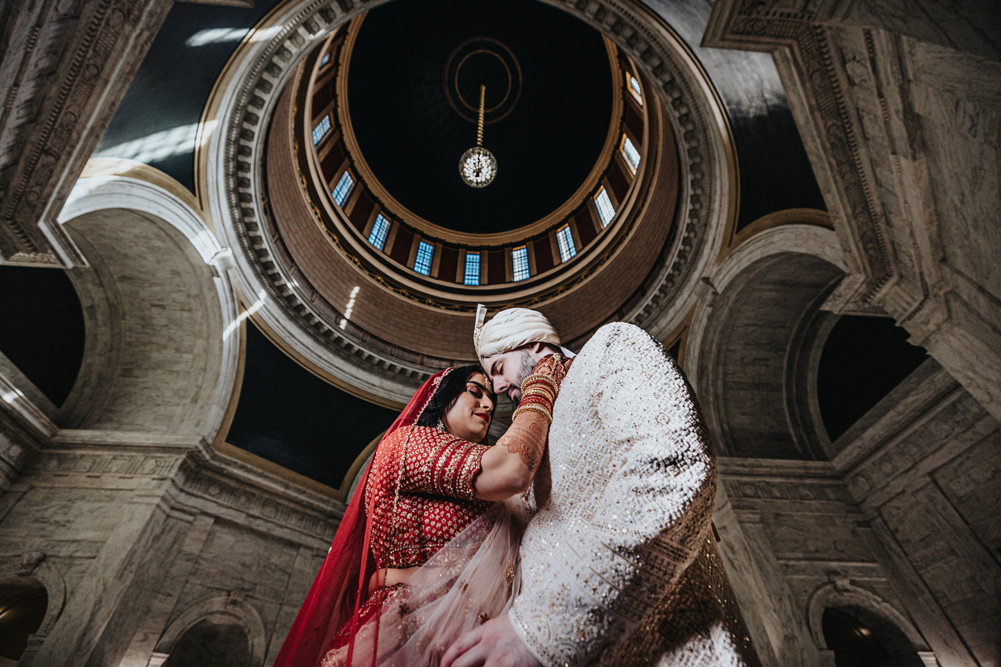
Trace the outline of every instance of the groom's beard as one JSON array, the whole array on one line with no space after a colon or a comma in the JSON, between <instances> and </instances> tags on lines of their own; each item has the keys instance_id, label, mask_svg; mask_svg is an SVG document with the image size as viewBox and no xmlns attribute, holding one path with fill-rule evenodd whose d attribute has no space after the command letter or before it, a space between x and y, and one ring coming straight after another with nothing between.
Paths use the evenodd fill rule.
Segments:
<instances>
[{"instance_id":1,"label":"groom's beard","mask_svg":"<svg viewBox=\"0 0 1001 667\"><path fill-rule=\"evenodd\" d=\"M520 365L516 377L517 387L519 391L519 399L516 403L520 404L520 389L523 382L532 372L534 368L534 364L531 355L528 350L521 350Z\"/></svg>"}]
</instances>

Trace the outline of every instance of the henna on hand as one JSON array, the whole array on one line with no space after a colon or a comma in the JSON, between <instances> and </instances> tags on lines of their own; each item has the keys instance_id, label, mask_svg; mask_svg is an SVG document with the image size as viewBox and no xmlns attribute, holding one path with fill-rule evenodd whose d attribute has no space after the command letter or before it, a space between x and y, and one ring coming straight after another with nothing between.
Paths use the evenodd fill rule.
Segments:
<instances>
[{"instance_id":1,"label":"henna on hand","mask_svg":"<svg viewBox=\"0 0 1001 667\"><path fill-rule=\"evenodd\" d=\"M506 447L513 454L518 454L526 467L533 475L538 467L548 438L548 424L543 416L535 413L522 413L496 444Z\"/></svg>"}]
</instances>

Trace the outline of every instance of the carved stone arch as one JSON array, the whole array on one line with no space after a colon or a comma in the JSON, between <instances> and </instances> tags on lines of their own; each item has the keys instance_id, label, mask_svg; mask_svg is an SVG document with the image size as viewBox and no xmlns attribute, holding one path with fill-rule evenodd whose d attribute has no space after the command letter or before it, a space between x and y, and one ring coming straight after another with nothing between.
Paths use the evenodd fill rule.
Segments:
<instances>
[{"instance_id":1,"label":"carved stone arch","mask_svg":"<svg viewBox=\"0 0 1001 667\"><path fill-rule=\"evenodd\" d=\"M165 660L171 653L180 638L189 630L202 621L213 621L238 625L243 628L247 635L249 662L248 667L261 667L264 661L267 644L267 637L264 625L257 611L245 601L237 596L231 595L227 597L217 597L199 602L185 611L168 626L158 641L154 652Z\"/></svg>"},{"instance_id":2,"label":"carved stone arch","mask_svg":"<svg viewBox=\"0 0 1001 667\"><path fill-rule=\"evenodd\" d=\"M211 440L220 428L230 403L239 361L239 334L236 302L226 269L230 255L220 246L193 197L178 184L152 168L128 160L92 159L58 217L87 257L91 267L77 267L68 273L84 308L87 333L83 365L78 380L55 420L62 428L96 428L197 433Z\"/></svg>"},{"instance_id":3,"label":"carved stone arch","mask_svg":"<svg viewBox=\"0 0 1001 667\"><path fill-rule=\"evenodd\" d=\"M814 392L804 392L818 363L820 344L835 319L819 308L844 275L844 259L834 231L818 224L786 224L765 229L751 236L722 260L703 281L701 300L694 313L685 351L685 363L720 453L731 456L818 459L828 458L823 430L816 423L819 418Z\"/></svg>"},{"instance_id":4,"label":"carved stone arch","mask_svg":"<svg viewBox=\"0 0 1001 667\"><path fill-rule=\"evenodd\" d=\"M66 586L64 578L58 568L45 561L45 554L39 553L30 553L24 555L19 562L15 559L10 559L0 566L0 582L16 578L33 579L45 587L48 598L48 603L43 621L34 636L38 643L46 637L59 619L65 606L66 598Z\"/></svg>"},{"instance_id":5,"label":"carved stone arch","mask_svg":"<svg viewBox=\"0 0 1001 667\"><path fill-rule=\"evenodd\" d=\"M360 390L404 404L421 379L439 369L423 365L422 358L403 359L371 344L367 336L356 338L337 325L342 316L298 281L287 250L274 244L270 228L262 166L269 123L282 91L303 59L330 34L363 11L377 7L385 1L302 0L281 5L250 32L226 68L204 114L202 138L195 158L203 181L198 185L222 242L234 250L236 284L244 294L267 294L256 314L310 364ZM692 288L717 256L737 208L738 180L735 149L724 108L697 59L674 31L639 0L592 0L577 2L543 0L600 30L630 56L660 99L677 141L680 166L678 205L671 222L677 227L674 239L664 247L655 271L630 303L623 305L623 317L661 338L683 320L696 301Z\"/></svg>"},{"instance_id":6,"label":"carved stone arch","mask_svg":"<svg viewBox=\"0 0 1001 667\"><path fill-rule=\"evenodd\" d=\"M935 665L934 655L921 635L910 621L893 606L873 593L845 582L836 582L822 585L812 593L807 606L807 623L817 647L822 650L828 649L822 626L823 612L829 608L847 610L878 632L882 631L881 638L892 657L896 657L916 654L927 664Z\"/></svg>"}]
</instances>

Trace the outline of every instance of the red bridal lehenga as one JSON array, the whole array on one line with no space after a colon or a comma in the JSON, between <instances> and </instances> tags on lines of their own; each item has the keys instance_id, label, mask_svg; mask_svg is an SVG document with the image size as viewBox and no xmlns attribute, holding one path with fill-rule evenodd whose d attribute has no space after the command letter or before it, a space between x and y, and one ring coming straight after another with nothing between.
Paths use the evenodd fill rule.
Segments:
<instances>
[{"instance_id":1,"label":"red bridal lehenga","mask_svg":"<svg viewBox=\"0 0 1001 667\"><path fill-rule=\"evenodd\" d=\"M507 611L518 584L518 544L528 514L520 498L492 504L473 498L473 481L487 447L459 439L442 430L415 425L448 370L436 374L418 391L379 444L371 466L362 479L338 529L331 548L275 662L275 667L352 667L437 665L446 649L463 633ZM406 584L368 589L371 576L381 568L407 568L421 566Z\"/></svg>"}]
</instances>

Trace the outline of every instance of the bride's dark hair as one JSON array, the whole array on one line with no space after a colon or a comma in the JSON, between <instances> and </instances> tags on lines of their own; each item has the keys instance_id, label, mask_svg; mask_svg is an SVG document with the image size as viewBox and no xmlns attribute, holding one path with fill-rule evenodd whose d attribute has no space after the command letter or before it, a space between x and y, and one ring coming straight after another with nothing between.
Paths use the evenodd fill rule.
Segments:
<instances>
[{"instance_id":1,"label":"bride's dark hair","mask_svg":"<svg viewBox=\"0 0 1001 667\"><path fill-rule=\"evenodd\" d=\"M455 368L445 376L417 423L418 426L435 427L448 411L455 403L461 393L466 390L466 384L473 373L485 374L479 365L473 364Z\"/></svg>"}]
</instances>

